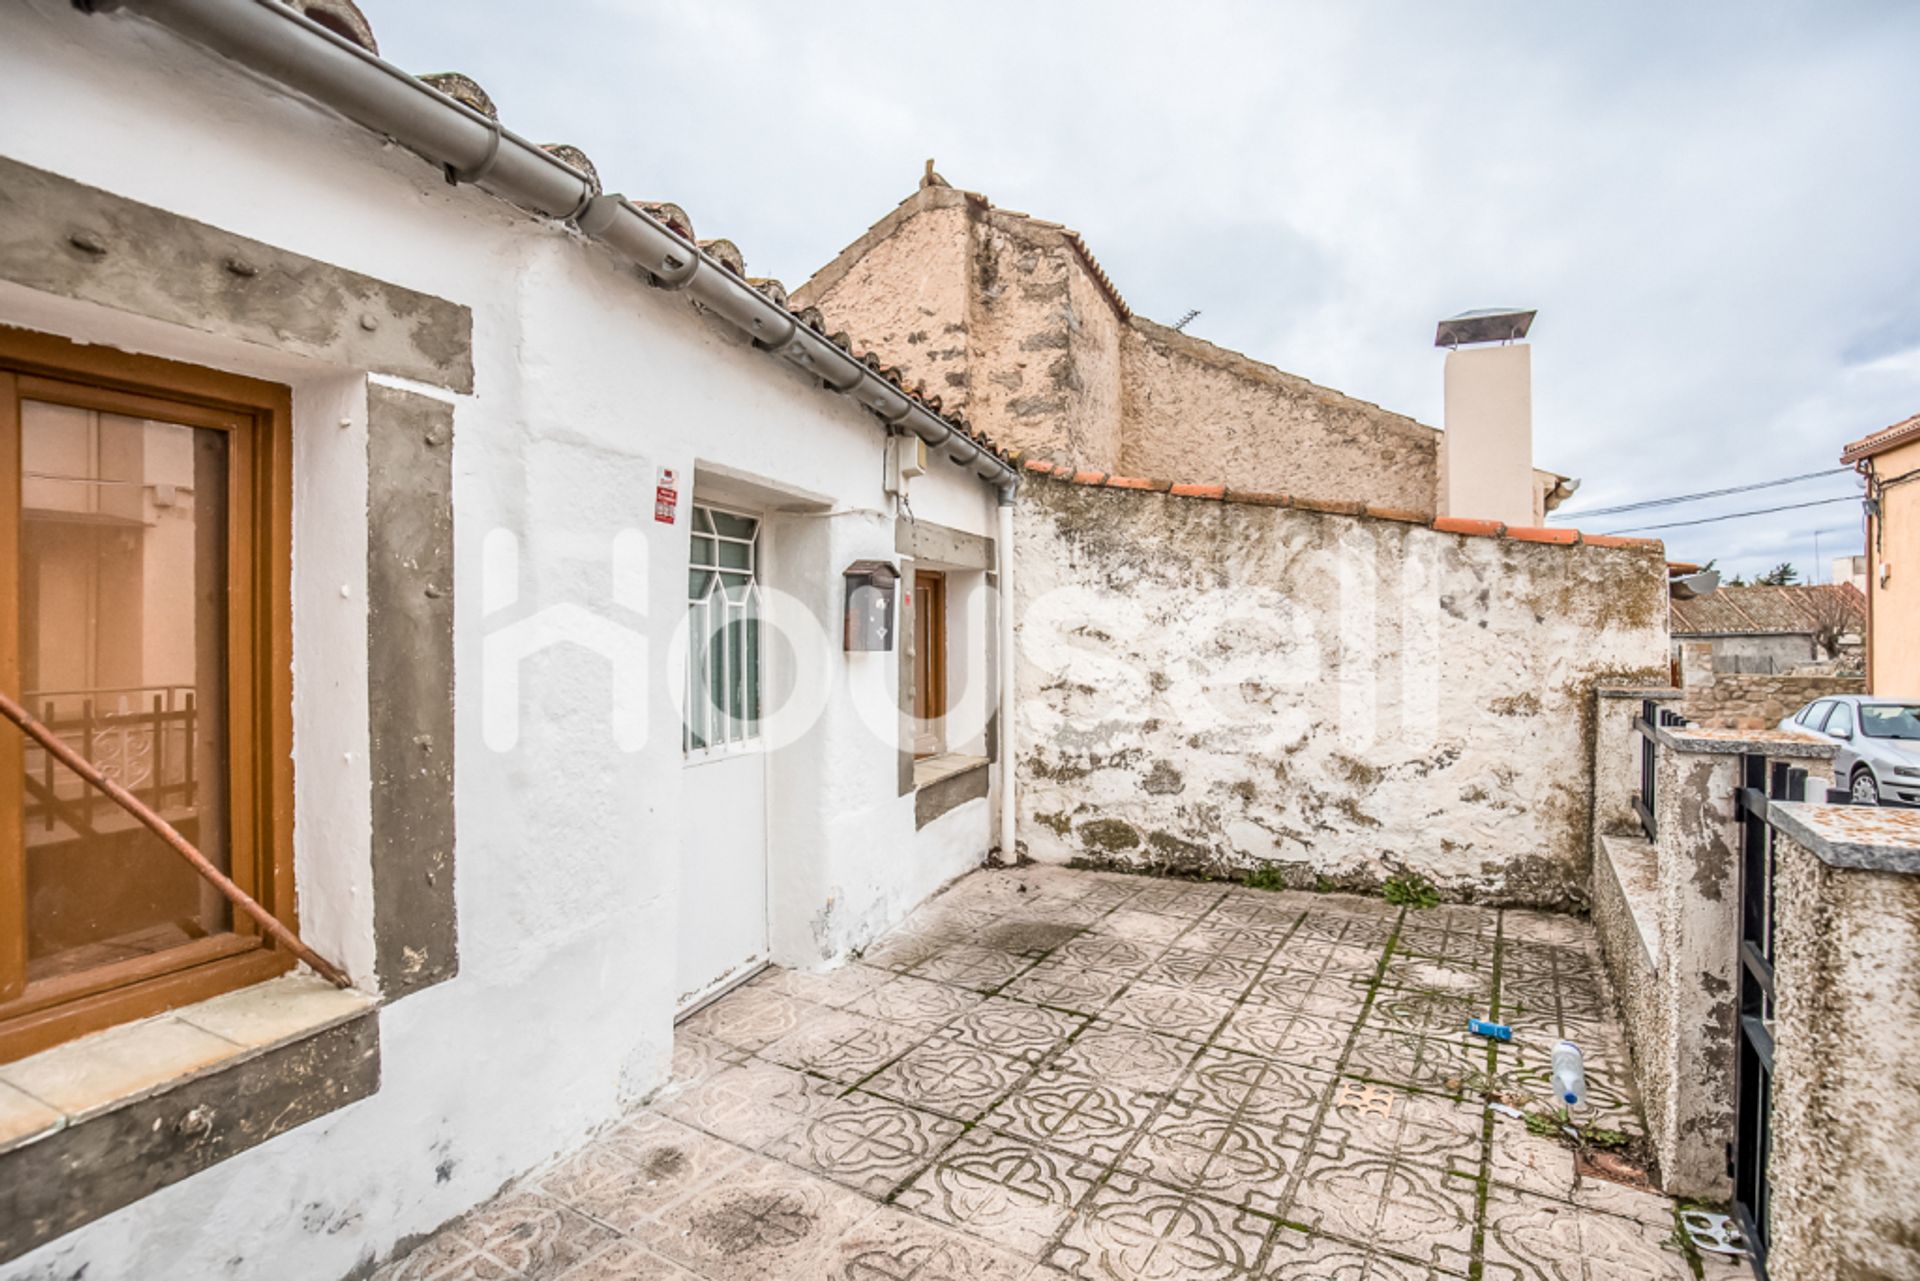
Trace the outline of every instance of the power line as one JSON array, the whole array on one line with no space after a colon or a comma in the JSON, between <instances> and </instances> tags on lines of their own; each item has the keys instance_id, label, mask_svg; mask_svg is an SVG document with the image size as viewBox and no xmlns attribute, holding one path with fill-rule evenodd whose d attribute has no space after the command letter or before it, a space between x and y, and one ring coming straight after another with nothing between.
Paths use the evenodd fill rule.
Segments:
<instances>
[{"instance_id":1,"label":"power line","mask_svg":"<svg viewBox=\"0 0 1920 1281\"><path fill-rule=\"evenodd\" d=\"M1708 491L1642 501L1604 508L1591 509L1569 513L1555 512L1555 516L1567 519L1616 514L1678 504L1800 482L1850 471L1852 468L1842 466L1789 477Z\"/></svg>"},{"instance_id":2,"label":"power line","mask_svg":"<svg viewBox=\"0 0 1920 1281\"><path fill-rule=\"evenodd\" d=\"M1843 495L1837 497L1733 513L1712 517L1616 530L1607 532L1611 534L1624 534L1702 525L1760 515L1820 506L1843 502L1860 502L1859 495Z\"/></svg>"}]
</instances>

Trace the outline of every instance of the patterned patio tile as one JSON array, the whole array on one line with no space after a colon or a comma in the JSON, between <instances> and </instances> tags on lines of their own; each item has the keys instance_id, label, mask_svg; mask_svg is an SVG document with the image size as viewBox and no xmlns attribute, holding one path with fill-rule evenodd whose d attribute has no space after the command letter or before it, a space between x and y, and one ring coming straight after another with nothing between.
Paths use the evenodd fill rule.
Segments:
<instances>
[{"instance_id":1,"label":"patterned patio tile","mask_svg":"<svg viewBox=\"0 0 1920 1281\"><path fill-rule=\"evenodd\" d=\"M1352 981L1347 974L1283 969L1270 966L1255 982L1246 995L1249 1002L1311 1013L1333 1019L1343 1019L1350 1023L1359 1017L1366 1002L1367 994L1365 987Z\"/></svg>"},{"instance_id":2,"label":"patterned patio tile","mask_svg":"<svg viewBox=\"0 0 1920 1281\"><path fill-rule=\"evenodd\" d=\"M961 1123L873 1095L857 1093L836 1102L770 1144L765 1149L767 1155L807 1169L872 1196L882 1197L930 1162L934 1155L962 1131Z\"/></svg>"},{"instance_id":3,"label":"patterned patio tile","mask_svg":"<svg viewBox=\"0 0 1920 1281\"><path fill-rule=\"evenodd\" d=\"M1101 1167L1023 1140L977 1127L956 1141L895 1198L896 1205L1036 1257L1055 1238L1073 1210L1100 1179Z\"/></svg>"},{"instance_id":4,"label":"patterned patio tile","mask_svg":"<svg viewBox=\"0 0 1920 1281\"><path fill-rule=\"evenodd\" d=\"M748 1053L707 1036L682 1028L676 1033L670 1070L669 1088L677 1091L692 1087L743 1060Z\"/></svg>"},{"instance_id":5,"label":"patterned patio tile","mask_svg":"<svg viewBox=\"0 0 1920 1281\"><path fill-rule=\"evenodd\" d=\"M1670 1239L1674 1224L1654 1225L1577 1207L1495 1184L1488 1189L1484 1251L1487 1281L1686 1281L1694 1275L1690 1265Z\"/></svg>"},{"instance_id":6,"label":"patterned patio tile","mask_svg":"<svg viewBox=\"0 0 1920 1281\"><path fill-rule=\"evenodd\" d=\"M1263 972L1263 960L1243 956L1193 949L1190 939L1183 939L1180 946L1170 948L1139 972L1139 980L1148 983L1181 986L1230 998L1241 997Z\"/></svg>"},{"instance_id":7,"label":"patterned patio tile","mask_svg":"<svg viewBox=\"0 0 1920 1281\"><path fill-rule=\"evenodd\" d=\"M1410 990L1383 987L1378 990L1363 1022L1366 1028L1408 1033L1440 1032L1457 1035L1467 1031L1469 1019L1488 1019L1492 1010L1469 997L1447 992L1419 989Z\"/></svg>"},{"instance_id":8,"label":"patterned patio tile","mask_svg":"<svg viewBox=\"0 0 1920 1281\"><path fill-rule=\"evenodd\" d=\"M908 933L890 933L860 953L860 963L865 966L901 973L910 971L946 950L949 945L948 940Z\"/></svg>"},{"instance_id":9,"label":"patterned patio tile","mask_svg":"<svg viewBox=\"0 0 1920 1281\"><path fill-rule=\"evenodd\" d=\"M1116 973L1058 959L1058 952L1045 962L1024 973L1002 989L1001 996L1087 1014L1094 1014L1105 1008L1133 980L1129 973Z\"/></svg>"},{"instance_id":10,"label":"patterned patio tile","mask_svg":"<svg viewBox=\"0 0 1920 1281\"><path fill-rule=\"evenodd\" d=\"M1051 1066L1060 1071L1146 1090L1164 1090L1172 1085L1202 1049L1198 1043L1103 1019L1093 1023L1056 1055Z\"/></svg>"},{"instance_id":11,"label":"patterned patio tile","mask_svg":"<svg viewBox=\"0 0 1920 1281\"><path fill-rule=\"evenodd\" d=\"M814 1281L831 1246L876 1210L872 1201L821 1178L772 1161L754 1159L706 1196L668 1208L658 1223L642 1234L641 1243L712 1281Z\"/></svg>"},{"instance_id":12,"label":"patterned patio tile","mask_svg":"<svg viewBox=\"0 0 1920 1281\"><path fill-rule=\"evenodd\" d=\"M1204 916L1226 896L1226 889L1216 885L1187 885L1171 882L1150 882L1129 900L1127 907L1134 910L1195 919Z\"/></svg>"},{"instance_id":13,"label":"patterned patio tile","mask_svg":"<svg viewBox=\"0 0 1920 1281\"><path fill-rule=\"evenodd\" d=\"M989 998L948 1022L939 1032L943 1040L962 1045L969 1045L1006 1057L1036 1064L1051 1057L1070 1036L1087 1026L1089 1018L1002 997Z\"/></svg>"},{"instance_id":14,"label":"patterned patio tile","mask_svg":"<svg viewBox=\"0 0 1920 1281\"><path fill-rule=\"evenodd\" d=\"M532 1192L517 1192L488 1203L435 1236L420 1249L375 1274L376 1281L492 1281L533 1276L551 1277L568 1269L615 1239L612 1231L552 1199Z\"/></svg>"},{"instance_id":15,"label":"patterned patio tile","mask_svg":"<svg viewBox=\"0 0 1920 1281\"><path fill-rule=\"evenodd\" d=\"M1230 997L1191 986L1175 986L1150 982L1143 978L1133 983L1113 1000L1102 1013L1103 1019L1200 1042L1206 1042L1237 1008Z\"/></svg>"},{"instance_id":16,"label":"patterned patio tile","mask_svg":"<svg viewBox=\"0 0 1920 1281\"><path fill-rule=\"evenodd\" d=\"M956 944L912 967L911 972L914 976L946 983L984 993L994 993L1034 965L1035 959L998 949Z\"/></svg>"},{"instance_id":17,"label":"patterned patio tile","mask_svg":"<svg viewBox=\"0 0 1920 1281\"><path fill-rule=\"evenodd\" d=\"M1165 948L1194 926L1193 917L1173 916L1142 910L1135 906L1138 899L1098 919L1091 928L1092 932L1105 937L1123 939L1156 952Z\"/></svg>"},{"instance_id":18,"label":"patterned patio tile","mask_svg":"<svg viewBox=\"0 0 1920 1281\"><path fill-rule=\"evenodd\" d=\"M1117 1174L1093 1194L1072 1221L1047 1263L1082 1281L1228 1281L1253 1275L1274 1223L1257 1215L1138 1178Z\"/></svg>"},{"instance_id":19,"label":"patterned patio tile","mask_svg":"<svg viewBox=\"0 0 1920 1281\"><path fill-rule=\"evenodd\" d=\"M1211 1199L1274 1216L1281 1212L1290 1178L1301 1166L1311 1124L1311 1114L1292 1114L1275 1125L1172 1105L1151 1117L1138 1143L1122 1158L1121 1168L1160 1184L1202 1194Z\"/></svg>"},{"instance_id":20,"label":"patterned patio tile","mask_svg":"<svg viewBox=\"0 0 1920 1281\"><path fill-rule=\"evenodd\" d=\"M1388 958L1380 973L1380 984L1385 987L1434 991L1470 1000L1483 1008L1491 1008L1493 966L1441 960L1397 952Z\"/></svg>"},{"instance_id":21,"label":"patterned patio tile","mask_svg":"<svg viewBox=\"0 0 1920 1281\"><path fill-rule=\"evenodd\" d=\"M1148 944L1098 930L1080 936L1063 945L1049 956L1049 964L1063 966L1086 968L1131 976L1136 974L1168 949L1165 944Z\"/></svg>"},{"instance_id":22,"label":"patterned patio tile","mask_svg":"<svg viewBox=\"0 0 1920 1281\"><path fill-rule=\"evenodd\" d=\"M1527 910L1510 909L1501 913L1501 933L1505 940L1581 946L1593 938L1591 926L1580 918Z\"/></svg>"},{"instance_id":23,"label":"patterned patio tile","mask_svg":"<svg viewBox=\"0 0 1920 1281\"><path fill-rule=\"evenodd\" d=\"M1115 1082L1049 1069L1027 1079L1016 1091L995 1105L981 1120L995 1131L1083 1158L1110 1163L1132 1143L1161 1102L1160 1096Z\"/></svg>"},{"instance_id":24,"label":"patterned patio tile","mask_svg":"<svg viewBox=\"0 0 1920 1281\"><path fill-rule=\"evenodd\" d=\"M1351 1033L1351 1025L1343 1020L1336 1020L1303 1011L1248 1004L1235 1010L1219 1031L1214 1041L1216 1048L1237 1050L1285 1062L1330 1070L1337 1068Z\"/></svg>"},{"instance_id":25,"label":"patterned patio tile","mask_svg":"<svg viewBox=\"0 0 1920 1281\"><path fill-rule=\"evenodd\" d=\"M653 1218L666 1206L708 1188L751 1157L747 1151L657 1114L644 1114L566 1160L537 1180L537 1189L553 1199L623 1232L631 1233Z\"/></svg>"},{"instance_id":26,"label":"patterned patio tile","mask_svg":"<svg viewBox=\"0 0 1920 1281\"><path fill-rule=\"evenodd\" d=\"M1179 939L1179 946L1193 950L1263 962L1276 953L1281 943L1280 936L1270 929L1256 925L1250 926L1210 918L1198 922Z\"/></svg>"},{"instance_id":27,"label":"patterned patio tile","mask_svg":"<svg viewBox=\"0 0 1920 1281\"><path fill-rule=\"evenodd\" d=\"M844 1007L848 1012L930 1033L955 1016L977 1005L985 998L969 989L905 975L895 977L848 1002Z\"/></svg>"},{"instance_id":28,"label":"patterned patio tile","mask_svg":"<svg viewBox=\"0 0 1920 1281\"><path fill-rule=\"evenodd\" d=\"M846 1011L820 1011L803 1027L760 1050L763 1059L847 1085L857 1083L906 1051L928 1034L918 1029Z\"/></svg>"},{"instance_id":29,"label":"patterned patio tile","mask_svg":"<svg viewBox=\"0 0 1920 1281\"><path fill-rule=\"evenodd\" d=\"M732 1143L756 1150L827 1106L834 1091L829 1084L777 1065L755 1060L727 1070L693 1088L660 1104L659 1112Z\"/></svg>"},{"instance_id":30,"label":"patterned patio tile","mask_svg":"<svg viewBox=\"0 0 1920 1281\"><path fill-rule=\"evenodd\" d=\"M927 1109L966 1122L973 1121L1024 1080L1034 1067L1031 1062L994 1053L974 1046L937 1037L911 1049L865 1083L862 1088L917 1108Z\"/></svg>"},{"instance_id":31,"label":"patterned patio tile","mask_svg":"<svg viewBox=\"0 0 1920 1281\"><path fill-rule=\"evenodd\" d=\"M1230 1117L1239 1116L1267 1124L1280 1124L1290 1117L1314 1117L1333 1089L1336 1078L1332 1072L1299 1064L1285 1063L1228 1050L1210 1049L1202 1052L1171 1093L1172 1102L1184 1108L1211 1111Z\"/></svg>"},{"instance_id":32,"label":"patterned patio tile","mask_svg":"<svg viewBox=\"0 0 1920 1281\"><path fill-rule=\"evenodd\" d=\"M1021 1281L1034 1270L1033 1260L892 1209L881 1209L831 1244L817 1258L817 1281Z\"/></svg>"},{"instance_id":33,"label":"patterned patio tile","mask_svg":"<svg viewBox=\"0 0 1920 1281\"><path fill-rule=\"evenodd\" d=\"M1350 1155L1387 1156L1420 1161L1438 1168L1465 1168L1477 1177L1486 1115L1479 1101L1467 1102L1349 1078L1339 1081L1317 1137L1315 1152L1331 1157Z\"/></svg>"},{"instance_id":34,"label":"patterned patio tile","mask_svg":"<svg viewBox=\"0 0 1920 1281\"><path fill-rule=\"evenodd\" d=\"M1366 1247L1389 1245L1397 1255L1464 1274L1469 1268L1474 1232L1478 1188L1472 1180L1399 1157L1333 1156L1311 1155L1286 1210L1286 1218L1320 1233Z\"/></svg>"},{"instance_id":35,"label":"patterned patio tile","mask_svg":"<svg viewBox=\"0 0 1920 1281\"><path fill-rule=\"evenodd\" d=\"M1488 1062L1486 1043L1475 1037L1438 1032L1419 1034L1369 1030L1363 1027L1355 1036L1343 1070L1348 1074L1384 1083L1459 1097L1486 1075Z\"/></svg>"},{"instance_id":36,"label":"patterned patio tile","mask_svg":"<svg viewBox=\"0 0 1920 1281\"><path fill-rule=\"evenodd\" d=\"M752 987L770 989L795 998L838 1009L891 978L890 971L867 964L854 963L842 965L830 971L813 972L771 967L752 983Z\"/></svg>"},{"instance_id":37,"label":"patterned patio tile","mask_svg":"<svg viewBox=\"0 0 1920 1281\"><path fill-rule=\"evenodd\" d=\"M692 1015L680 1024L680 1029L698 1036L703 1036L741 1050L757 1051L829 1012L826 1008L756 983L737 990Z\"/></svg>"},{"instance_id":38,"label":"patterned patio tile","mask_svg":"<svg viewBox=\"0 0 1920 1281\"><path fill-rule=\"evenodd\" d=\"M1384 948L1383 944L1355 943L1297 935L1273 954L1268 971L1338 975L1363 983L1371 981L1379 967Z\"/></svg>"},{"instance_id":39,"label":"patterned patio tile","mask_svg":"<svg viewBox=\"0 0 1920 1281\"><path fill-rule=\"evenodd\" d=\"M1467 1274L1444 1270L1436 1265L1400 1258L1386 1250L1308 1234L1284 1226L1274 1237L1262 1276L1272 1281L1449 1281Z\"/></svg>"},{"instance_id":40,"label":"patterned patio tile","mask_svg":"<svg viewBox=\"0 0 1920 1281\"><path fill-rule=\"evenodd\" d=\"M698 1275L631 1241L617 1239L554 1277L554 1281L700 1281Z\"/></svg>"},{"instance_id":41,"label":"patterned patio tile","mask_svg":"<svg viewBox=\"0 0 1920 1281\"><path fill-rule=\"evenodd\" d=\"M1574 1154L1570 1148L1551 1138L1535 1135L1518 1119L1499 1117L1495 1122L1489 1156L1488 1173L1491 1180L1530 1192L1563 1200L1571 1198L1575 1187Z\"/></svg>"}]
</instances>

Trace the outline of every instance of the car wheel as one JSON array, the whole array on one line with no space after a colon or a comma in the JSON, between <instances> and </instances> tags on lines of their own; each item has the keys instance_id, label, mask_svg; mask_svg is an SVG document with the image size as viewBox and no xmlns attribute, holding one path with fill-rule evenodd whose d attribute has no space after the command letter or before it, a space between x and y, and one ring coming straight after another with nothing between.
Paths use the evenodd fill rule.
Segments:
<instances>
[{"instance_id":1,"label":"car wheel","mask_svg":"<svg viewBox=\"0 0 1920 1281\"><path fill-rule=\"evenodd\" d=\"M1863 769L1856 772L1853 777L1850 790L1852 802L1857 805L1880 805L1880 796L1876 782L1870 772Z\"/></svg>"}]
</instances>

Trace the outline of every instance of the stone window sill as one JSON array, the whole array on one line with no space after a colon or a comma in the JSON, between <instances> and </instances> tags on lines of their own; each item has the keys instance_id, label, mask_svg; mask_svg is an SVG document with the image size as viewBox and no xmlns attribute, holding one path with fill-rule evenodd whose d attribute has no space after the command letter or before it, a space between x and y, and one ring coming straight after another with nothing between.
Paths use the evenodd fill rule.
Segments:
<instances>
[{"instance_id":1,"label":"stone window sill","mask_svg":"<svg viewBox=\"0 0 1920 1281\"><path fill-rule=\"evenodd\" d=\"M379 1079L377 1000L362 992L342 991L311 975L288 975L142 1021L94 1034L0 1066L0 1185L14 1189L5 1221L0 1221L0 1264L255 1145L376 1092Z\"/></svg>"},{"instance_id":2,"label":"stone window sill","mask_svg":"<svg viewBox=\"0 0 1920 1281\"><path fill-rule=\"evenodd\" d=\"M950 753L915 761L914 769L916 828L923 828L942 815L970 800L984 798L988 791L988 761L986 757Z\"/></svg>"},{"instance_id":3,"label":"stone window sill","mask_svg":"<svg viewBox=\"0 0 1920 1281\"><path fill-rule=\"evenodd\" d=\"M916 790L926 788L949 778L986 765L989 758L955 753L946 753L915 760L914 766L914 785Z\"/></svg>"}]
</instances>

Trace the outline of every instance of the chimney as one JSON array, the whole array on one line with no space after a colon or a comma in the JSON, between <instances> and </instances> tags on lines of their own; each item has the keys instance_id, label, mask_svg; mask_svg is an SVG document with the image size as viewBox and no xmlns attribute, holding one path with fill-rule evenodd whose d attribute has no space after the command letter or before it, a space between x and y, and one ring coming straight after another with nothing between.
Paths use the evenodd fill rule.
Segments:
<instances>
[{"instance_id":1,"label":"chimney","mask_svg":"<svg viewBox=\"0 0 1920 1281\"><path fill-rule=\"evenodd\" d=\"M1530 346L1524 341L1536 312L1532 310L1490 309L1468 312L1439 322L1435 346L1449 348L1445 363L1444 423L1439 464L1438 514L1445 516L1499 521L1514 527L1537 524L1532 456Z\"/></svg>"}]
</instances>

